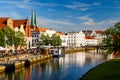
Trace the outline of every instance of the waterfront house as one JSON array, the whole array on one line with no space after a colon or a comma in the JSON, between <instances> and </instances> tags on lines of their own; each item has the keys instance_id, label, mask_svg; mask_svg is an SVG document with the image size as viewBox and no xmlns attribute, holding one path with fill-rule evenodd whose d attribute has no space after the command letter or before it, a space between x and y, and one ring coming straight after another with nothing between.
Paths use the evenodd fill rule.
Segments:
<instances>
[{"instance_id":1,"label":"waterfront house","mask_svg":"<svg viewBox=\"0 0 120 80\"><path fill-rule=\"evenodd\" d=\"M68 37L68 47L72 48L76 47L80 47L81 45L81 38L84 38L82 37L81 36L79 32L72 32L74 31L67 33Z\"/></svg>"},{"instance_id":2,"label":"waterfront house","mask_svg":"<svg viewBox=\"0 0 120 80\"><path fill-rule=\"evenodd\" d=\"M25 36L26 41L26 45L27 46L23 47L28 49L29 42L31 38L31 34L30 30L29 19L27 18L28 19L14 20L12 18L6 17L0 17L0 28L3 29L6 27L4 26L8 26L12 29L16 31L21 31ZM9 46L8 48L11 49L13 48Z\"/></svg>"},{"instance_id":3,"label":"waterfront house","mask_svg":"<svg viewBox=\"0 0 120 80\"><path fill-rule=\"evenodd\" d=\"M68 45L68 38L67 34L66 34L62 32L57 31L56 34L59 35L62 41L61 46L67 47Z\"/></svg>"}]
</instances>

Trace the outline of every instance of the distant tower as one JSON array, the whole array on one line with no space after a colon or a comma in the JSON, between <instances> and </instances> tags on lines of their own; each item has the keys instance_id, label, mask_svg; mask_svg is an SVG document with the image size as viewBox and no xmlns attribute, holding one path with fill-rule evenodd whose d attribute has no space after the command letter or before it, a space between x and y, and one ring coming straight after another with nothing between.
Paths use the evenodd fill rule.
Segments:
<instances>
[{"instance_id":1,"label":"distant tower","mask_svg":"<svg viewBox=\"0 0 120 80\"><path fill-rule=\"evenodd\" d=\"M31 26L37 26L36 19L36 13L37 12L33 11L31 17Z\"/></svg>"}]
</instances>

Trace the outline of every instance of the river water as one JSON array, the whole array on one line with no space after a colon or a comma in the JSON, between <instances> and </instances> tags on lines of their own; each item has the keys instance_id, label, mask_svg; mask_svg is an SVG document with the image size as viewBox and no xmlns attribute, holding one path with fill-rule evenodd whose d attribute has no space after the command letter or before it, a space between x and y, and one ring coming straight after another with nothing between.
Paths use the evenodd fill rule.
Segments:
<instances>
[{"instance_id":1,"label":"river water","mask_svg":"<svg viewBox=\"0 0 120 80\"><path fill-rule=\"evenodd\" d=\"M56 58L52 58L44 61L45 62L41 62L31 65L30 67L24 68L19 69L14 72L8 73L4 74L6 73L0 74L0 80L77 80L82 77L82 75L86 73L89 70L99 64L105 61L106 60L103 55L102 53L97 54L99 53L89 52L88 53L82 52L78 52L76 53L66 54L65 57Z\"/></svg>"}]
</instances>

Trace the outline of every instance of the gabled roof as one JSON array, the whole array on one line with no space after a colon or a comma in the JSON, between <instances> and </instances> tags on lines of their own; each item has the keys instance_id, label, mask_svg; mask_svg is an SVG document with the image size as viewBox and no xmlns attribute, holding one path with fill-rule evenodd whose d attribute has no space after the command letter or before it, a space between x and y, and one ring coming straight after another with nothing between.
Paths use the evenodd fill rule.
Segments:
<instances>
[{"instance_id":1,"label":"gabled roof","mask_svg":"<svg viewBox=\"0 0 120 80\"><path fill-rule=\"evenodd\" d=\"M56 34L59 35L65 35L65 33L57 31Z\"/></svg>"},{"instance_id":2,"label":"gabled roof","mask_svg":"<svg viewBox=\"0 0 120 80\"><path fill-rule=\"evenodd\" d=\"M48 28L38 27L39 32L46 32L46 30L51 30Z\"/></svg>"},{"instance_id":3,"label":"gabled roof","mask_svg":"<svg viewBox=\"0 0 120 80\"><path fill-rule=\"evenodd\" d=\"M31 31L34 32L39 32L39 28L36 26L34 26L35 28L31 28ZM32 26L32 27L33 27L33 26Z\"/></svg>"},{"instance_id":4,"label":"gabled roof","mask_svg":"<svg viewBox=\"0 0 120 80\"><path fill-rule=\"evenodd\" d=\"M82 32L86 35L90 35L92 32L92 30L82 30Z\"/></svg>"},{"instance_id":5,"label":"gabled roof","mask_svg":"<svg viewBox=\"0 0 120 80\"><path fill-rule=\"evenodd\" d=\"M91 36L85 36L85 39L96 39Z\"/></svg>"},{"instance_id":6,"label":"gabled roof","mask_svg":"<svg viewBox=\"0 0 120 80\"><path fill-rule=\"evenodd\" d=\"M0 17L0 28L3 29L7 24L7 19L9 19L7 16L6 18Z\"/></svg>"},{"instance_id":7,"label":"gabled roof","mask_svg":"<svg viewBox=\"0 0 120 80\"><path fill-rule=\"evenodd\" d=\"M104 31L99 30L94 31L98 34L104 33L102 32Z\"/></svg>"},{"instance_id":8,"label":"gabled roof","mask_svg":"<svg viewBox=\"0 0 120 80\"><path fill-rule=\"evenodd\" d=\"M27 19L24 19L20 20L13 20L14 29L16 27L22 26L20 25L25 25L27 23Z\"/></svg>"}]
</instances>

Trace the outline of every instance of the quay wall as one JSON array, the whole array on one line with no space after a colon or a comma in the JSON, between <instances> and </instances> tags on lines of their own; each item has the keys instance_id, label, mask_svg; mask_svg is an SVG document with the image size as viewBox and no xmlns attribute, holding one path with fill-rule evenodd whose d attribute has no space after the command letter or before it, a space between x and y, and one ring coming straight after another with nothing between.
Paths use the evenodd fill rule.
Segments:
<instances>
[{"instance_id":1,"label":"quay wall","mask_svg":"<svg viewBox=\"0 0 120 80\"><path fill-rule=\"evenodd\" d=\"M84 52L85 50L85 48L74 48L72 49L68 48L64 51L67 53L71 53L78 52ZM96 50L93 48L89 48L89 50Z\"/></svg>"},{"instance_id":2,"label":"quay wall","mask_svg":"<svg viewBox=\"0 0 120 80\"><path fill-rule=\"evenodd\" d=\"M0 67L0 73L5 72L5 70L6 66L2 65Z\"/></svg>"},{"instance_id":3,"label":"quay wall","mask_svg":"<svg viewBox=\"0 0 120 80\"><path fill-rule=\"evenodd\" d=\"M15 70L23 67L27 67L33 64L44 60L50 58L52 58L52 55L46 55L48 56L44 56L40 57L42 56L37 56L29 58L27 58L24 60L14 60L10 62L4 63L3 62L0 66L0 73L7 72L11 72L15 71Z\"/></svg>"}]
</instances>

